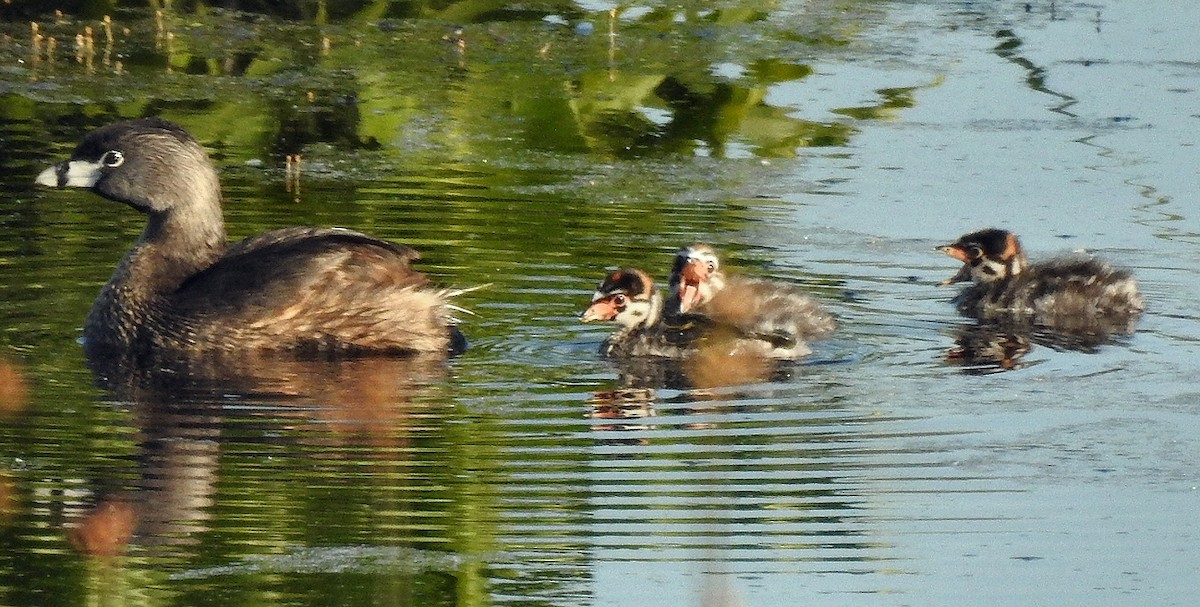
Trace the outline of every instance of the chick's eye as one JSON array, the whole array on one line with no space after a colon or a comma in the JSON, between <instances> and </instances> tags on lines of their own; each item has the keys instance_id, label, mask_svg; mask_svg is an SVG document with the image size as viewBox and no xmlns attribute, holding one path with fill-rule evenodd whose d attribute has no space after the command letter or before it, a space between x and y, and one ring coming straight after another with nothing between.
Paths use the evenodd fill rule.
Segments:
<instances>
[{"instance_id":1,"label":"chick's eye","mask_svg":"<svg viewBox=\"0 0 1200 607\"><path fill-rule=\"evenodd\" d=\"M614 298L614 302L618 305L623 305L626 303L626 299L625 295L621 294L617 294Z\"/></svg>"},{"instance_id":2,"label":"chick's eye","mask_svg":"<svg viewBox=\"0 0 1200 607\"><path fill-rule=\"evenodd\" d=\"M102 156L101 161L102 164L108 167L117 167L124 163L124 155L119 151L113 150L107 152Z\"/></svg>"},{"instance_id":3,"label":"chick's eye","mask_svg":"<svg viewBox=\"0 0 1200 607\"><path fill-rule=\"evenodd\" d=\"M974 258L982 256L983 251L980 246L974 245L969 245L967 248L967 252L970 257Z\"/></svg>"}]
</instances>

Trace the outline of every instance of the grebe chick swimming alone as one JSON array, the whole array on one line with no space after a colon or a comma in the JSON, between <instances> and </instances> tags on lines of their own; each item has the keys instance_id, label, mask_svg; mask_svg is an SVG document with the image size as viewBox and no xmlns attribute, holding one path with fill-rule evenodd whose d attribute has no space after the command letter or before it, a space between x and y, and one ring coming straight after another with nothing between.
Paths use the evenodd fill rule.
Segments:
<instances>
[{"instance_id":1,"label":"grebe chick swimming alone","mask_svg":"<svg viewBox=\"0 0 1200 607\"><path fill-rule=\"evenodd\" d=\"M1029 323L1053 331L1086 334L1132 333L1137 320L1145 307L1144 299L1133 276L1126 270L1116 268L1106 261L1083 255L1071 255L1034 263L1028 260L1016 235L1006 230L990 228L964 235L954 242L936 249L962 262L963 266L956 275L941 284L946 285L968 280L972 283L964 288L953 300L961 314L984 321Z\"/></svg>"},{"instance_id":2,"label":"grebe chick swimming alone","mask_svg":"<svg viewBox=\"0 0 1200 607\"><path fill-rule=\"evenodd\" d=\"M161 119L145 118L114 123L86 134L69 159L46 169L35 180L43 186L86 188L107 199L124 203L147 215L146 226L97 297L85 322L84 338L87 349L116 349L135 354L169 353L173 355L261 350L331 353L456 353L466 347L452 317L451 291L431 286L428 279L410 266L419 256L415 250L349 230L296 227L267 232L227 246L218 174L201 145L180 126Z\"/></svg>"}]
</instances>

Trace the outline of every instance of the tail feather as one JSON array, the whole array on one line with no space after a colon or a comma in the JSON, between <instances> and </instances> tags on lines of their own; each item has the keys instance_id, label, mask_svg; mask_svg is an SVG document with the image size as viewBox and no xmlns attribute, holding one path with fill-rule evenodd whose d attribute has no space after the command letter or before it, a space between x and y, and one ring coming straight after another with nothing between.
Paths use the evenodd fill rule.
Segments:
<instances>
[{"instance_id":1,"label":"tail feather","mask_svg":"<svg viewBox=\"0 0 1200 607\"><path fill-rule=\"evenodd\" d=\"M439 292L439 295L445 300L493 286L493 283L486 283L475 286L462 288L447 288ZM446 309L453 313L458 313L472 316L476 316L476 313L469 309L449 302L444 303ZM450 314L449 321L456 324L462 320Z\"/></svg>"}]
</instances>

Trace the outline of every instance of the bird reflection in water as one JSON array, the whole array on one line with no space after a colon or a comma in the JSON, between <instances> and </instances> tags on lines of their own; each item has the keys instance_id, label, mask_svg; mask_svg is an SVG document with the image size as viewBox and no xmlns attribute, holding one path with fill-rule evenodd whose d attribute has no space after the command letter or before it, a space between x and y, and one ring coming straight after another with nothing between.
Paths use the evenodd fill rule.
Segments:
<instances>
[{"instance_id":1,"label":"bird reflection in water","mask_svg":"<svg viewBox=\"0 0 1200 607\"><path fill-rule=\"evenodd\" d=\"M946 353L945 359L948 363L962 366L964 371L969 374L986 374L1023 368L1027 364L1020 361L1032 348L1029 336L1006 330L995 326L972 324L962 324L955 330L955 346Z\"/></svg>"},{"instance_id":2,"label":"bird reflection in water","mask_svg":"<svg viewBox=\"0 0 1200 607\"><path fill-rule=\"evenodd\" d=\"M25 372L18 362L0 356L0 417L17 414L26 408L30 394L28 381ZM9 468L0 466L0 523L18 512L20 500L16 483L10 475Z\"/></svg>"},{"instance_id":3,"label":"bird reflection in water","mask_svg":"<svg viewBox=\"0 0 1200 607\"><path fill-rule=\"evenodd\" d=\"M650 421L659 415L660 390L678 391L678 395L670 398L670 416L713 413L730 395L727 389L742 385L786 379L799 364L793 361L783 361L728 347L728 342L713 338L683 360L646 357L613 360L617 370L617 388L596 391L588 401L588 417L598 421L591 426L593 430L608 431L652 430L664 425ZM710 428L713 424L697 422L670 423L671 428L692 430ZM637 439L635 443L644 444L646 439Z\"/></svg>"},{"instance_id":4,"label":"bird reflection in water","mask_svg":"<svg viewBox=\"0 0 1200 607\"><path fill-rule=\"evenodd\" d=\"M109 558L124 554L130 542L136 526L138 516L133 503L121 497L112 497L100 502L88 511L67 533L72 546L81 554L93 557Z\"/></svg>"},{"instance_id":5,"label":"bird reflection in water","mask_svg":"<svg viewBox=\"0 0 1200 607\"><path fill-rule=\"evenodd\" d=\"M119 357L92 356L88 359L98 385L109 391L115 401L129 408L139 443L135 479L115 489L97 488L91 509L68 516L68 536L79 553L106 558L124 553L130 544L165 554L180 553L199 542L198 535L209 530L219 477L223 427L230 417L262 418L261 435L252 439L257 442L289 442L323 447L313 451L331 459L352 451L356 457L375 457L390 460L404 456L411 433L428 423L428 413L420 402L446 374L446 362L443 356L369 357L340 360L305 360L259 353L183 360L160 360L151 365L131 365Z\"/></svg>"},{"instance_id":6,"label":"bird reflection in water","mask_svg":"<svg viewBox=\"0 0 1200 607\"><path fill-rule=\"evenodd\" d=\"M654 406L656 398L655 390L651 388L623 388L625 389L599 390L588 400L589 410L587 417L594 420L604 420L592 424L591 429L602 431L621 431L654 429L655 425L645 422L657 415ZM638 444L647 444L643 438L634 442Z\"/></svg>"},{"instance_id":7,"label":"bird reflection in water","mask_svg":"<svg viewBox=\"0 0 1200 607\"><path fill-rule=\"evenodd\" d=\"M1093 319L1088 321L1086 330L1072 331L1060 327L1053 329L1028 323L1000 323L983 321L959 325L954 331L955 345L945 356L946 363L962 366L965 372L973 374L984 374L1026 368L1031 363L1021 360L1038 346L1047 347L1057 351L1071 351L1095 354L1101 346L1126 343L1132 331L1125 320L1106 327L1101 326Z\"/></svg>"},{"instance_id":8,"label":"bird reflection in water","mask_svg":"<svg viewBox=\"0 0 1200 607\"><path fill-rule=\"evenodd\" d=\"M28 381L24 372L19 364L6 358L0 357L0 414L11 414L16 413L24 409L28 401L29 395Z\"/></svg>"},{"instance_id":9,"label":"bird reflection in water","mask_svg":"<svg viewBox=\"0 0 1200 607\"><path fill-rule=\"evenodd\" d=\"M25 378L25 373L16 362L0 357L0 416L13 415L25 409L25 405L29 402L29 385ZM8 470L0 470L0 522L9 517L16 515L18 507L17 484L8 474Z\"/></svg>"}]
</instances>

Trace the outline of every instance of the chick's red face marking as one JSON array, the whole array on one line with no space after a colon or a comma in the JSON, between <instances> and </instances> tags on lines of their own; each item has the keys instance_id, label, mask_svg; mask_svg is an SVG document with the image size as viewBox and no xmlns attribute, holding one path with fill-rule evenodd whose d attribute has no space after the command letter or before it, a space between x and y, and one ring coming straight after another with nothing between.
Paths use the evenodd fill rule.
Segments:
<instances>
[{"instance_id":1,"label":"chick's red face marking","mask_svg":"<svg viewBox=\"0 0 1200 607\"><path fill-rule=\"evenodd\" d=\"M591 303L581 316L582 322L599 321L615 321L627 327L633 327L652 319L655 315L655 298L652 279L642 271L632 268L622 268L608 275L595 290Z\"/></svg>"},{"instance_id":2,"label":"chick's red face marking","mask_svg":"<svg viewBox=\"0 0 1200 607\"><path fill-rule=\"evenodd\" d=\"M594 297L593 301L580 317L583 322L600 321L610 321L616 319L619 314L624 311L627 305L627 298L623 293L619 293L606 295L598 292Z\"/></svg>"},{"instance_id":3,"label":"chick's red face marking","mask_svg":"<svg viewBox=\"0 0 1200 607\"><path fill-rule=\"evenodd\" d=\"M955 276L940 283L944 285L967 280L982 283L994 282L1006 279L1021 272L1024 263L1019 242L1015 235L1007 231L991 228L965 235L953 243L938 247L936 249L964 263L964 265Z\"/></svg>"}]
</instances>

